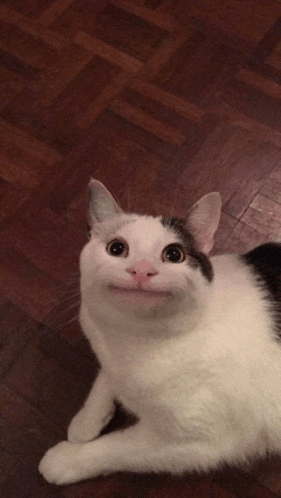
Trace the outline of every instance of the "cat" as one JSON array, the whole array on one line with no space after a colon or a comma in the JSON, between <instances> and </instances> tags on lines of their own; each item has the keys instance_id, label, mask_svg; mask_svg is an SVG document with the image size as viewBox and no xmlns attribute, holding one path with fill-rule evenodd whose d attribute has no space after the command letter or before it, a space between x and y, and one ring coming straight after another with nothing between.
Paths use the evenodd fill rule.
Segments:
<instances>
[{"instance_id":1,"label":"cat","mask_svg":"<svg viewBox=\"0 0 281 498\"><path fill-rule=\"evenodd\" d=\"M187 219L147 216L124 213L104 185L93 178L89 185L89 205L91 238L81 252L81 326L101 364L101 368L85 404L71 422L68 431L68 441L64 441L47 451L39 466L40 473L51 483L62 485L117 471L182 473L186 471L208 471L224 464L240 465L271 452L281 451L281 279L281 245L273 243L262 245L244 255L224 255L209 257L220 218L221 202L219 193L209 193L192 206ZM138 418L136 425L100 436L102 430L113 416L115 399Z\"/></svg>"}]
</instances>

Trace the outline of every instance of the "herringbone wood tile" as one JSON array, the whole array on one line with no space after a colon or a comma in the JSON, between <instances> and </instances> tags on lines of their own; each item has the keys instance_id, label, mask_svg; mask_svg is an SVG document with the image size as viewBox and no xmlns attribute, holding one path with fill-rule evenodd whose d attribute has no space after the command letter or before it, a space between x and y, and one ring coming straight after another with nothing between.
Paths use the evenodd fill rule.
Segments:
<instances>
[{"instance_id":1,"label":"herringbone wood tile","mask_svg":"<svg viewBox=\"0 0 281 498\"><path fill-rule=\"evenodd\" d=\"M199 197L213 190L220 190L223 200L223 211L214 251L243 251L270 239L280 240L281 228L281 5L279 0L226 1L183 0L2 0L0 7L0 129L1 309L1 412L3 420L0 491L2 498L46 497L156 497L251 497L270 498L281 496L281 466L279 457L238 471L231 469L206 476L186 476L182 477L118 474L61 489L50 487L37 475L37 464L45 449L64 436L67 424L83 400L98 367L83 338L76 320L78 305L78 256L86 239L85 190L90 175L104 181L126 209L155 213L164 212L182 216ZM120 410L113 425L123 421Z\"/></svg>"}]
</instances>

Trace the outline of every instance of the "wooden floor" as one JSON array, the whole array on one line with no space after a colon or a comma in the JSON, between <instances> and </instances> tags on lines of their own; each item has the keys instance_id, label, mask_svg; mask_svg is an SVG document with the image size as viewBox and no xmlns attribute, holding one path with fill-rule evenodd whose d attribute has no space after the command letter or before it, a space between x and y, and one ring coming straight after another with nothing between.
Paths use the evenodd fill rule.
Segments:
<instances>
[{"instance_id":1,"label":"wooden floor","mask_svg":"<svg viewBox=\"0 0 281 498\"><path fill-rule=\"evenodd\" d=\"M78 301L78 255L86 239L85 190L90 174L106 183L125 208L145 212L183 215L196 199L212 190L220 190L223 200L223 214L214 252L235 251L242 252L264 241L281 239L281 1L274 0L2 0L0 8L1 58L0 77L0 185L1 247L0 251L1 329L1 417L0 498L275 498L281 495L281 458L275 458L240 470L230 469L205 476L185 476L117 474L62 488L48 485L37 473L38 462L46 449L65 437L68 423L81 404L97 371L97 364L80 332L77 320Z\"/></svg>"}]
</instances>

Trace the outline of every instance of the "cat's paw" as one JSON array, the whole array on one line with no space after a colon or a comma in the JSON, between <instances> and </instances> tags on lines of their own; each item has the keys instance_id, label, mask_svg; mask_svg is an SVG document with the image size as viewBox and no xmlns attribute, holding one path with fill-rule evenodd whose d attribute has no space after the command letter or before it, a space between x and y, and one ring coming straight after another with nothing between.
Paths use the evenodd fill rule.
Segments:
<instances>
[{"instance_id":1,"label":"cat's paw","mask_svg":"<svg viewBox=\"0 0 281 498\"><path fill-rule=\"evenodd\" d=\"M39 465L38 470L47 481L52 484L61 485L73 483L78 481L86 477L83 473L83 468L81 465L81 460L80 455L83 445L73 444L67 441L63 441L46 452Z\"/></svg>"},{"instance_id":2,"label":"cat's paw","mask_svg":"<svg viewBox=\"0 0 281 498\"><path fill-rule=\"evenodd\" d=\"M73 443L84 443L92 440L96 438L99 434L102 429L102 425L93 423L93 420L89 420L84 411L82 408L74 417L71 422L68 428L67 435L69 441Z\"/></svg>"},{"instance_id":3,"label":"cat's paw","mask_svg":"<svg viewBox=\"0 0 281 498\"><path fill-rule=\"evenodd\" d=\"M113 416L113 412L111 412L103 419L99 421L95 419L93 414L90 418L88 414L83 407L74 417L69 425L67 434L69 442L78 443L83 443L91 441L97 438L102 430Z\"/></svg>"}]
</instances>

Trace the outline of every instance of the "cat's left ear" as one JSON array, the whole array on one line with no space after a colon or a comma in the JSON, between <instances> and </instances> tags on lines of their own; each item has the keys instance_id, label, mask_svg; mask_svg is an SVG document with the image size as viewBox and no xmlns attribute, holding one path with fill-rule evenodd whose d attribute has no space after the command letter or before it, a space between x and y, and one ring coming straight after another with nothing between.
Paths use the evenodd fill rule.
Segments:
<instances>
[{"instance_id":1,"label":"cat's left ear","mask_svg":"<svg viewBox=\"0 0 281 498\"><path fill-rule=\"evenodd\" d=\"M119 206L111 194L105 186L99 181L92 178L89 183L88 188L88 201L89 221L91 226L97 222L102 222L110 218L123 213L123 210Z\"/></svg>"},{"instance_id":2,"label":"cat's left ear","mask_svg":"<svg viewBox=\"0 0 281 498\"><path fill-rule=\"evenodd\" d=\"M189 213L188 220L188 226L195 239L199 251L208 254L211 250L214 244L214 235L218 227L221 211L221 206L222 204L220 195L217 191L203 196L197 203L193 205Z\"/></svg>"}]
</instances>

